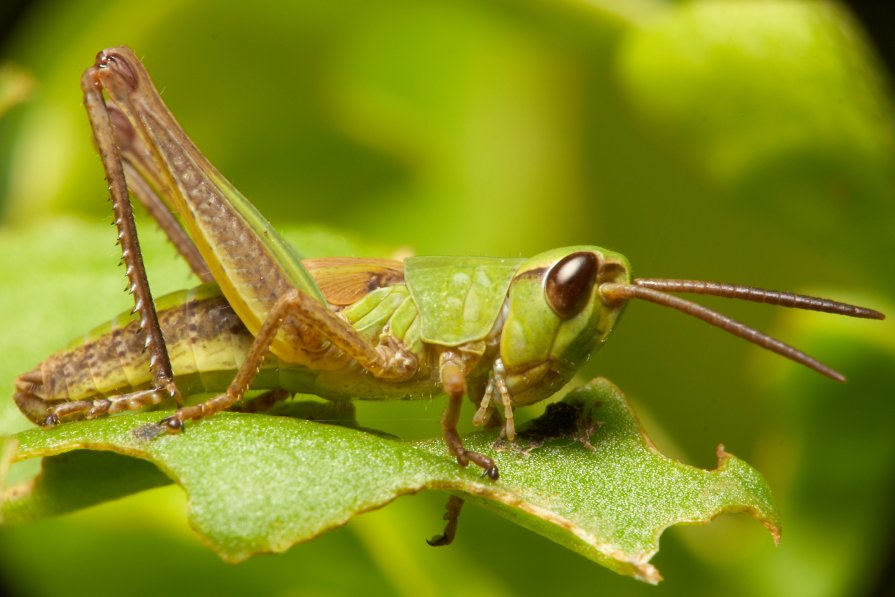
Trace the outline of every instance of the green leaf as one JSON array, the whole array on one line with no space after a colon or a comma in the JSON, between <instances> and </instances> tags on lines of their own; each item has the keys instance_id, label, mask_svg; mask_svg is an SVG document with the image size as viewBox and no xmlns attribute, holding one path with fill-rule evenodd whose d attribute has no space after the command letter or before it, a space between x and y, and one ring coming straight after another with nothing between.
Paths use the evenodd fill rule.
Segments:
<instances>
[{"instance_id":1,"label":"green leaf","mask_svg":"<svg viewBox=\"0 0 895 597\"><path fill-rule=\"evenodd\" d=\"M476 502L615 571L652 583L662 578L649 561L657 551L661 531L674 524L707 522L723 512L749 512L779 537L779 524L769 489L760 475L745 463L719 449L718 469L706 471L675 462L657 453L617 388L600 378L570 394L522 430L515 444L496 440L496 432L479 432L465 439L467 447L493 455L503 475L497 483L480 478L477 470L459 468L449 457L440 439L410 443L384 438L368 432L280 416L223 413L190 426L183 435L142 442L131 433L137 426L160 419L161 413L147 413L66 424L48 431L35 429L17 434L16 461L45 456L42 474L31 483L6 489L1 511L6 523L21 523L162 483L157 473L137 461L129 468L125 459L80 455L78 449L105 450L151 462L184 488L189 500L189 520L202 539L225 560L237 562L261 552L279 552L345 523L356 515L384 505L402 495L437 488Z\"/></svg>"}]
</instances>

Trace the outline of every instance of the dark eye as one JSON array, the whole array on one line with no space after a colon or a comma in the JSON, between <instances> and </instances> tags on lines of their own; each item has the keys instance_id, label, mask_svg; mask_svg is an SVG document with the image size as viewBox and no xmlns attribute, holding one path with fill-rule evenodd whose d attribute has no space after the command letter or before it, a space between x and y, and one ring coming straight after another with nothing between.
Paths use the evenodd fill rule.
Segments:
<instances>
[{"instance_id":1,"label":"dark eye","mask_svg":"<svg viewBox=\"0 0 895 597\"><path fill-rule=\"evenodd\" d=\"M595 282L598 268L598 262L594 253L580 252L566 256L555 264L548 273L545 286L545 292L548 303L555 313L562 319L568 319L579 313L587 302Z\"/></svg>"}]
</instances>

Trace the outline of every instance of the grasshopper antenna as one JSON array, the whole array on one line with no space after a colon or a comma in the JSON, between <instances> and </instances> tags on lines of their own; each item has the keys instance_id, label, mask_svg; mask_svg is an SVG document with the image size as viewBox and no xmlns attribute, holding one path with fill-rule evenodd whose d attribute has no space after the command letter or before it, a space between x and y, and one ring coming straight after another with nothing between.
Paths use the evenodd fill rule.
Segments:
<instances>
[{"instance_id":1,"label":"grasshopper antenna","mask_svg":"<svg viewBox=\"0 0 895 597\"><path fill-rule=\"evenodd\" d=\"M778 306L831 313L860 318L885 320L885 315L878 311L849 304L811 296L739 285L693 280L637 278L632 283L637 286L664 292L677 292L716 296L770 304Z\"/></svg>"},{"instance_id":2,"label":"grasshopper antenna","mask_svg":"<svg viewBox=\"0 0 895 597\"><path fill-rule=\"evenodd\" d=\"M665 279L636 279L630 284L605 283L600 286L600 294L609 301L620 301L635 298L673 308L702 320L748 341L808 367L841 383L847 381L844 376L794 347L706 307L667 293L670 292L684 292L734 298L794 308L819 311L872 319L884 319L885 315L875 310L815 297L737 285L698 281Z\"/></svg>"}]
</instances>

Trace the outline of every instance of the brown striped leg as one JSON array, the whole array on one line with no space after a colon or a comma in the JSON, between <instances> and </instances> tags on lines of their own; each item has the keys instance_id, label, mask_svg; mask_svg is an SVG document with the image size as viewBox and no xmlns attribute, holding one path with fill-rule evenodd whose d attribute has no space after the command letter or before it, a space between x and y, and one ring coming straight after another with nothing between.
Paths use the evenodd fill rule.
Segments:
<instances>
[{"instance_id":1,"label":"brown striped leg","mask_svg":"<svg viewBox=\"0 0 895 597\"><path fill-rule=\"evenodd\" d=\"M463 398L467 391L464 367L460 358L450 351L446 351L441 354L440 361L440 378L443 387L448 396L448 404L442 416L441 423L444 440L450 452L456 459L459 465L465 467L471 461L483 469L483 475L495 481L499 476L498 468L492 459L480 453L466 450L463 445L457 427Z\"/></svg>"},{"instance_id":2,"label":"brown striped leg","mask_svg":"<svg viewBox=\"0 0 895 597\"><path fill-rule=\"evenodd\" d=\"M122 256L129 282L129 289L135 300L134 311L140 315L140 327L145 339L145 345L150 355L149 366L155 388L162 388L179 403L180 396L175 384L171 365L146 275L121 159L115 140L115 134L106 108L98 75L99 69L115 66L98 59L97 64L85 72L81 82L85 105L108 182Z\"/></svg>"},{"instance_id":3,"label":"brown striped leg","mask_svg":"<svg viewBox=\"0 0 895 597\"><path fill-rule=\"evenodd\" d=\"M415 356L399 346L385 345L372 345L344 320L315 299L294 289L277 302L259 330L244 362L225 392L199 404L180 408L175 414L155 424L148 425L135 430L136 436L148 440L164 433L176 433L182 429L184 421L202 418L229 408L244 397L261 366L278 331L286 319L290 317L318 332L376 377L383 380L402 381L411 378L419 370Z\"/></svg>"},{"instance_id":4,"label":"brown striped leg","mask_svg":"<svg viewBox=\"0 0 895 597\"><path fill-rule=\"evenodd\" d=\"M453 542L455 537L461 510L464 503L463 499L457 496L451 495L447 502L443 519L447 521L444 531L441 535L435 536L426 542L431 546L445 546L449 545Z\"/></svg>"}]
</instances>

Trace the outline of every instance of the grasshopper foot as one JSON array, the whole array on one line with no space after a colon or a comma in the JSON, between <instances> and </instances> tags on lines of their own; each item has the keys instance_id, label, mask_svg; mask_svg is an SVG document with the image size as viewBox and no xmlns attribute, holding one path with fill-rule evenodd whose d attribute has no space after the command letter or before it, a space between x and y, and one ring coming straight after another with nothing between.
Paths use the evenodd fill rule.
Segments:
<instances>
[{"instance_id":1,"label":"grasshopper foot","mask_svg":"<svg viewBox=\"0 0 895 597\"><path fill-rule=\"evenodd\" d=\"M158 422L145 425L134 430L133 433L137 439L144 441L150 441L164 434L172 434L179 433L183 428L183 421L175 415L173 415Z\"/></svg>"},{"instance_id":2,"label":"grasshopper foot","mask_svg":"<svg viewBox=\"0 0 895 597\"><path fill-rule=\"evenodd\" d=\"M497 481L499 478L499 472L498 468L495 463L490 466L483 469L482 477L486 476L493 481Z\"/></svg>"},{"instance_id":3,"label":"grasshopper foot","mask_svg":"<svg viewBox=\"0 0 895 597\"><path fill-rule=\"evenodd\" d=\"M447 521L444 531L441 535L437 535L426 541L431 546L446 546L451 544L455 538L460 512L464 503L464 499L451 495L446 505L446 510L443 519Z\"/></svg>"},{"instance_id":4,"label":"grasshopper foot","mask_svg":"<svg viewBox=\"0 0 895 597\"><path fill-rule=\"evenodd\" d=\"M462 455L462 461L460 453L457 456L458 463L465 467L466 462L472 462L483 469L482 477L487 477L493 481L499 480L499 470L494 460L480 453L471 451L463 450Z\"/></svg>"},{"instance_id":5,"label":"grasshopper foot","mask_svg":"<svg viewBox=\"0 0 895 597\"><path fill-rule=\"evenodd\" d=\"M499 477L499 471L497 465L493 459L478 452L466 450L463 446L460 438L455 429L449 429L445 431L445 439L449 450L461 467L465 467L471 462L483 469L482 477L486 476L492 480L496 481Z\"/></svg>"},{"instance_id":6,"label":"grasshopper foot","mask_svg":"<svg viewBox=\"0 0 895 597\"><path fill-rule=\"evenodd\" d=\"M43 419L43 420L40 424L41 427L47 428L51 428L59 425L60 421L59 416L55 413L51 413Z\"/></svg>"}]
</instances>

